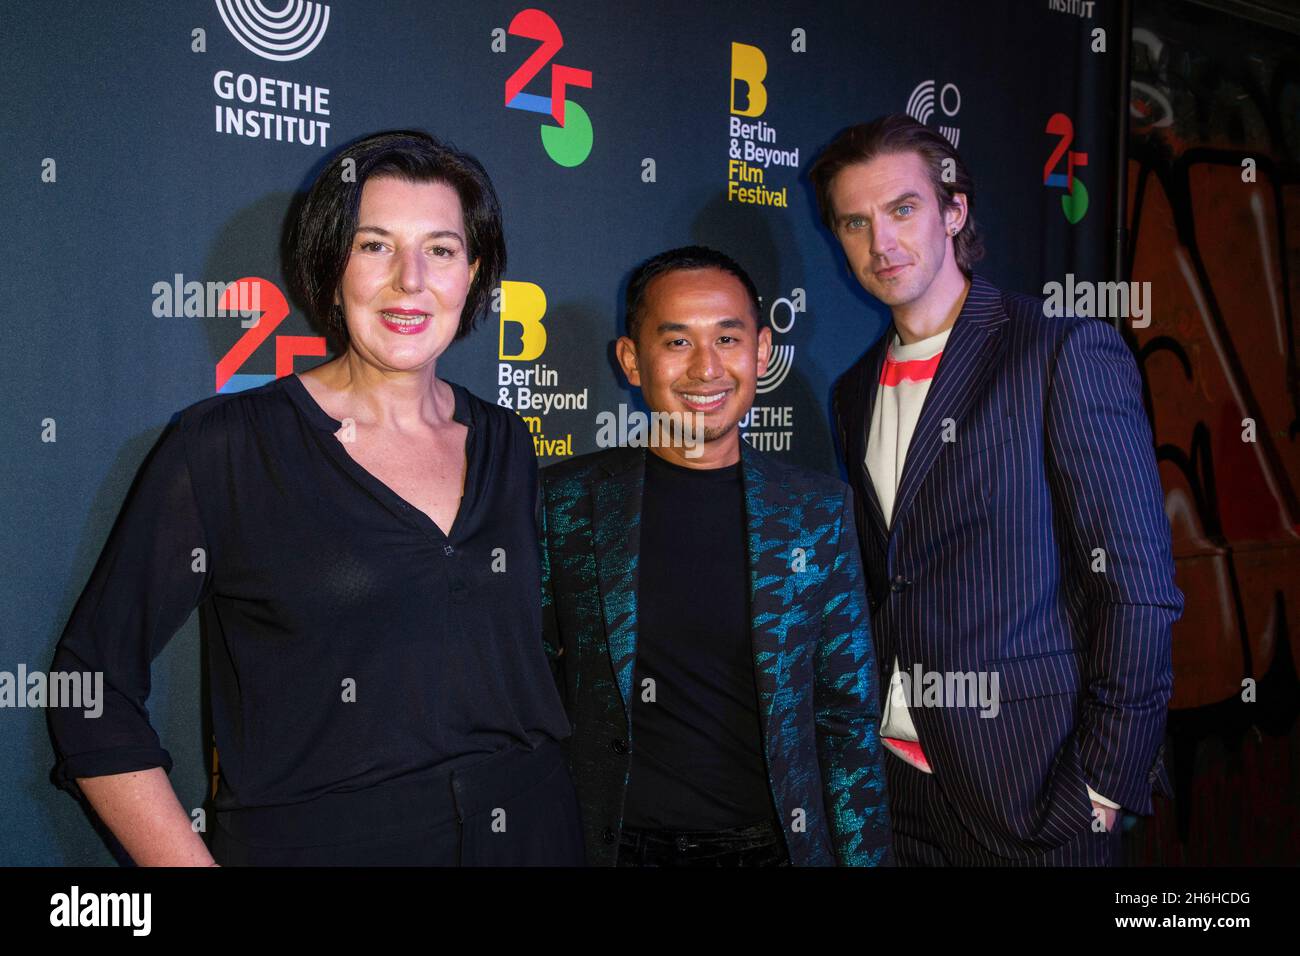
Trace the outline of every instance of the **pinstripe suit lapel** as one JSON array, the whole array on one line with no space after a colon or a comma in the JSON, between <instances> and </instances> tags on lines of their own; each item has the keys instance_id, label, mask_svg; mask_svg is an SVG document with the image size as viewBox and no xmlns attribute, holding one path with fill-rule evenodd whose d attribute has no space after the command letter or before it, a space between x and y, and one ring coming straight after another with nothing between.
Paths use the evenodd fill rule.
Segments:
<instances>
[{"instance_id":1,"label":"pinstripe suit lapel","mask_svg":"<svg viewBox=\"0 0 1300 956\"><path fill-rule=\"evenodd\" d=\"M858 468L861 474L861 487L865 489L866 511L880 540L887 540L888 534L881 505L872 479L867 469L865 458L869 431L878 391L878 386L889 343L896 332L892 323L871 351L863 376L859 383L859 393L857 397L857 407L863 411L853 440L855 446L847 451L850 457L847 467Z\"/></svg>"},{"instance_id":2,"label":"pinstripe suit lapel","mask_svg":"<svg viewBox=\"0 0 1300 956\"><path fill-rule=\"evenodd\" d=\"M625 709L629 714L637 638L637 598L642 499L644 479L645 450L628 449L605 465L605 475L594 481L592 486L593 544L610 663L617 680Z\"/></svg>"},{"instance_id":3,"label":"pinstripe suit lapel","mask_svg":"<svg viewBox=\"0 0 1300 956\"><path fill-rule=\"evenodd\" d=\"M1003 345L1002 326L1008 319L998 289L976 275L947 342L909 445L893 511L891 527L898 527L945 444L943 437L945 419L952 419L959 441L961 421L994 372Z\"/></svg>"}]
</instances>

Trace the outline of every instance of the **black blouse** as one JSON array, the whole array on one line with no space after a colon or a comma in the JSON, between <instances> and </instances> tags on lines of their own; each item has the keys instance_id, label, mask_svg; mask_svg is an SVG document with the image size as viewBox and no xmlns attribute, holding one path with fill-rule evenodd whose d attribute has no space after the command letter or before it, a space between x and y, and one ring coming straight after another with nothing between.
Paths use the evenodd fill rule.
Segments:
<instances>
[{"instance_id":1,"label":"black blouse","mask_svg":"<svg viewBox=\"0 0 1300 956\"><path fill-rule=\"evenodd\" d=\"M515 412L488 404L455 383L455 420L468 426L466 490L449 535L355 461L334 434L343 424L321 408L294 373L255 389L206 399L184 410L169 424L139 477L63 633L51 670L104 672L104 713L93 719L78 709L52 708L48 712L59 755L55 780L75 793L75 779L172 765L147 717L151 662L198 605L208 648L213 726L219 757L218 811L296 803L333 791L365 789L416 772L458 767L511 746L533 747L571 732L540 642L539 549L535 529L536 461L527 428Z\"/></svg>"}]
</instances>

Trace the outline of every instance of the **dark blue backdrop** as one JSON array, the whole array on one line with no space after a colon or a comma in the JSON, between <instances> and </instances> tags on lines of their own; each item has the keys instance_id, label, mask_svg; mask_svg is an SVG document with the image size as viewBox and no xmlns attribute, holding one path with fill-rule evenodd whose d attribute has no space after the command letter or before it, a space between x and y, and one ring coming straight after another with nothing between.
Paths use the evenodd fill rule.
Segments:
<instances>
[{"instance_id":1,"label":"dark blue backdrop","mask_svg":"<svg viewBox=\"0 0 1300 956\"><path fill-rule=\"evenodd\" d=\"M621 292L634 263L669 246L701 241L731 253L752 271L767 307L803 289L804 312L777 303L774 317L788 372L757 400L789 423L750 436L813 468L835 470L826 407L831 382L881 333L884 313L860 291L816 217L805 171L818 150L842 126L908 107L956 140L979 185L973 212L988 237L983 273L1004 286L1033 290L1067 272L1102 279L1108 226L1120 41L1112 2L1098 0L1088 17L1049 0L779 3L732 0L619 3L552 0L541 7L563 44L526 85L520 107L548 98L556 65L591 72L590 88L571 83L557 157L569 163L584 150L582 117L591 121L591 151L579 165L563 166L549 156L541 131L556 122L543 113L505 106L505 85L539 45L507 30L525 3L334 0L326 4L246 3L242 8L308 18L280 52L258 46L254 26L223 0L99 3L10 1L0 15L0 166L7 214L0 254L6 389L0 464L4 598L0 611L0 671L43 670L141 460L173 412L216 391L218 365L249 333L235 317L159 316L154 285L261 277L283 291L279 251L290 205L338 144L388 127L424 127L482 158L506 209L510 282L533 283L546 295L544 352L510 363L526 341L510 311L529 299L524 290L442 360L439 373L495 400L500 370L547 365L558 381L543 393L586 395L586 408L535 414L534 433L581 453L595 448L596 414L636 400L614 373L608 346L619 331ZM112 859L73 801L48 783L53 754L40 710L0 708L0 864L102 863ZM172 780L185 807L200 807L207 792L197 627L193 618L156 662L151 718L176 762ZM742 122L765 124L778 150L798 150L798 166L765 169L763 188L785 194L786 208L728 201L733 43L744 66L762 51L766 108ZM1068 149L1091 157L1075 170L1090 200L1082 220L1068 222L1048 161L1064 139L1045 130L1057 112L1073 124ZM238 367L230 388L276 373L276 349L295 351L291 336L316 336L292 302L289 314ZM329 91L319 113L292 99L269 106L223 98L222 70L280 96L275 80ZM314 145L237 134L228 126L250 112L270 113L274 124L313 122ZM737 81L735 108L752 112L762 94ZM1097 28L1106 30L1106 52L1092 52ZM321 360L300 354L298 370Z\"/></svg>"}]
</instances>

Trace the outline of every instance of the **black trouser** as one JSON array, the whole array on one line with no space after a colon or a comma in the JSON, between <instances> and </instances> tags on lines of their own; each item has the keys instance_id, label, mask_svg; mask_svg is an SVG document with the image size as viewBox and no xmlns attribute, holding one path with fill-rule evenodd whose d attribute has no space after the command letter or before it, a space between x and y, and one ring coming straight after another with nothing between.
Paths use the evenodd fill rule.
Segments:
<instances>
[{"instance_id":1,"label":"black trouser","mask_svg":"<svg viewBox=\"0 0 1300 956\"><path fill-rule=\"evenodd\" d=\"M211 848L215 859L222 866L531 866L583 866L585 855L576 795L560 745L549 741L530 751L512 748L460 769L414 776L366 790L328 794L305 804L218 812Z\"/></svg>"},{"instance_id":2,"label":"black trouser","mask_svg":"<svg viewBox=\"0 0 1300 956\"><path fill-rule=\"evenodd\" d=\"M697 831L647 829L623 827L618 856L618 866L691 866L724 867L791 866L783 834L774 822L766 821L762 823L721 830Z\"/></svg>"}]
</instances>

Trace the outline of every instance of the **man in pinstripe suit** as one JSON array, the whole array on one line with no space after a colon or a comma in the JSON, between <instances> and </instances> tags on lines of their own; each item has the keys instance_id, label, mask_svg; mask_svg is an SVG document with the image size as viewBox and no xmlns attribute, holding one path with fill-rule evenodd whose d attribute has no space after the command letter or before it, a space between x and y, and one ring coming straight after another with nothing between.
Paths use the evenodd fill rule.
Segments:
<instances>
[{"instance_id":1,"label":"man in pinstripe suit","mask_svg":"<svg viewBox=\"0 0 1300 956\"><path fill-rule=\"evenodd\" d=\"M1162 757L1167 703L1171 692L1170 630L1184 603L1174 582L1170 538L1135 361L1115 329L1093 318L1047 318L1038 299L1001 291L971 270L981 248L971 213L975 186L948 140L904 115L896 114L842 132L810 171L823 219L842 245L847 263L865 289L892 309L892 326L834 388L834 417L854 496L886 703L881 725L898 863L905 865L1114 865L1119 859L1117 811L1151 814L1153 791L1169 793ZM975 707L959 690L972 678L996 690L996 705Z\"/></svg>"}]
</instances>

